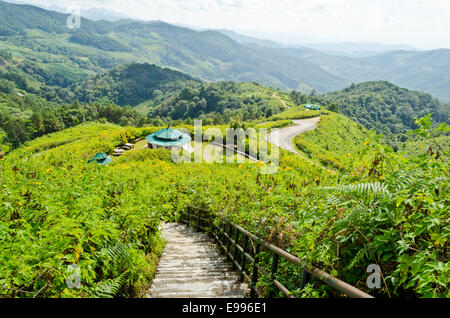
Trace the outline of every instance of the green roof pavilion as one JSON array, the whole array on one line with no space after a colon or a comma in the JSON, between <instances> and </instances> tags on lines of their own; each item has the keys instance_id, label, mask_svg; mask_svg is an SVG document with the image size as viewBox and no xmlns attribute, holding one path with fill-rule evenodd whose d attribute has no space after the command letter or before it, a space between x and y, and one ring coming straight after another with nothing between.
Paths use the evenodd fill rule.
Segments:
<instances>
[{"instance_id":1,"label":"green roof pavilion","mask_svg":"<svg viewBox=\"0 0 450 318\"><path fill-rule=\"evenodd\" d=\"M179 131L171 128L167 128L158 131L146 137L146 139L149 145L149 148L166 148L170 149L177 148L183 148L186 144L190 143L192 139L190 136Z\"/></svg>"},{"instance_id":2,"label":"green roof pavilion","mask_svg":"<svg viewBox=\"0 0 450 318\"><path fill-rule=\"evenodd\" d=\"M106 165L113 161L112 160L107 154L103 153L97 153L91 160L90 159L88 163L91 163L96 162L101 165Z\"/></svg>"}]
</instances>

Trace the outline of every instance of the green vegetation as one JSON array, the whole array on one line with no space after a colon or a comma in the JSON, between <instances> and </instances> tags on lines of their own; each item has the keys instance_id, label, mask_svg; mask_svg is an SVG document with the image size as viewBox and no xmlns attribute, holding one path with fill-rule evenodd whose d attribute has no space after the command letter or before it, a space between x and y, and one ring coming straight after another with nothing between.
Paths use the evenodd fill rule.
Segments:
<instances>
[{"instance_id":1,"label":"green vegetation","mask_svg":"<svg viewBox=\"0 0 450 318\"><path fill-rule=\"evenodd\" d=\"M110 152L118 145L153 132L158 128L122 128L109 124L88 124L39 138L12 152L0 161L2 185L0 212L0 252L1 258L0 283L2 295L23 297L76 296L139 296L154 272L155 256L162 250L157 230L160 219L176 220L180 211L191 205L208 209L220 217L227 217L254 233L360 288L365 289L366 266L373 263L380 265L383 273L383 289L368 291L376 296L395 297L414 296L449 297L446 255L450 225L448 221L448 164L446 159L426 154L405 159L373 142L367 146L367 169L350 169L348 173L339 175L308 163L298 156L281 151L279 172L273 175L260 175L260 164L173 164L166 150L135 150L115 159L107 168L86 163L97 152ZM69 274L66 269L69 264L78 264L81 270L81 289L67 289L65 282ZM318 295L334 295L329 287L315 285ZM432 126L423 121L418 123L425 127L419 132L425 139ZM294 282L296 275L288 275L287 287ZM105 285L117 287L108 294ZM289 270L282 264L280 272Z\"/></svg>"},{"instance_id":2,"label":"green vegetation","mask_svg":"<svg viewBox=\"0 0 450 318\"><path fill-rule=\"evenodd\" d=\"M274 115L268 118L270 120L277 120L296 119L301 119L312 118L320 116L321 112L322 111L316 111L306 110L303 106L299 106L299 107L292 108L283 112L279 114Z\"/></svg>"},{"instance_id":3,"label":"green vegetation","mask_svg":"<svg viewBox=\"0 0 450 318\"><path fill-rule=\"evenodd\" d=\"M106 73L103 73L88 79L81 84L71 88L74 92L77 99L83 102L91 102L106 98L119 105L123 106L128 105L135 106L142 102L155 98L156 99L160 98L162 94L168 94L174 91L181 91L185 84L197 81L185 74L180 72L148 64L131 64L129 65L122 65Z\"/></svg>"},{"instance_id":4,"label":"green vegetation","mask_svg":"<svg viewBox=\"0 0 450 318\"><path fill-rule=\"evenodd\" d=\"M413 120L432 113L434 122L448 122L450 105L442 103L428 94L405 89L384 81L358 83L357 85L353 84L346 89L321 95L310 94L306 95L296 91L290 92L290 98L295 104L300 105L307 103L319 104L327 110L343 114L368 129L384 135L384 142L395 148L396 151L400 149L399 143L405 143L408 139L408 133L418 127ZM309 112L302 113L303 107L292 109L285 113L276 115L274 119L300 118Z\"/></svg>"},{"instance_id":5,"label":"green vegetation","mask_svg":"<svg viewBox=\"0 0 450 318\"><path fill-rule=\"evenodd\" d=\"M294 138L293 143L299 151L311 158L317 160L322 164L334 169L343 169L352 168L363 161L364 151L365 146L374 141L375 137L367 130L360 125L341 115L331 112L327 115L322 116L317 128L312 131L308 131Z\"/></svg>"},{"instance_id":6,"label":"green vegetation","mask_svg":"<svg viewBox=\"0 0 450 318\"><path fill-rule=\"evenodd\" d=\"M149 111L148 116L152 118L187 119L202 119L206 125L211 124L226 124L234 120L246 122L269 117L273 114L278 113L286 108L278 98L273 97L275 90L261 86L255 83L247 83L221 82L208 84L204 83L194 83L190 82L180 91L173 95L166 98L160 98L161 104L153 108Z\"/></svg>"},{"instance_id":7,"label":"green vegetation","mask_svg":"<svg viewBox=\"0 0 450 318\"><path fill-rule=\"evenodd\" d=\"M219 32L198 32L158 22L144 23L128 20L114 22L82 20L82 30L71 30L66 27L66 15L27 6L18 6L0 1L0 210L0 297L141 297L151 281L164 245L158 230L161 221L175 221L189 205L210 210L216 218L227 218L263 238L353 285L379 297L450 297L448 255L449 223L448 106L426 94L407 90L386 82L369 82L351 86L341 91L320 95L316 91L342 88L346 81L309 62L318 56L310 51L308 58L296 56L301 50L242 46ZM193 120L203 120L203 131L213 127L224 133L226 128L282 128L293 124L293 120L320 116L318 128L296 137L293 143L301 153L320 165L315 165L294 154L280 150L280 165L276 175L261 174L261 168L269 163L246 160L243 164L172 163L170 151L142 149L143 142L106 166L87 163L98 152L110 154L116 147L171 125L194 133ZM313 282L303 290L294 290L294 295L302 297L338 296L331 288ZM378 264L382 270L383 286L377 290L368 290L365 284L368 264ZM286 274L282 282L291 290L301 274L281 263L279 271ZM79 266L82 288L72 289L65 284L71 273L67 267L74 264ZM255 80L277 87L300 89L289 93L257 84ZM323 111L305 110L305 103L322 105ZM214 133L197 145L206 149ZM201 78L222 82L206 82L182 73L178 69ZM261 265L269 270L271 266L261 254ZM258 285L265 294L269 287L261 281ZM384 139L369 130L384 134ZM246 151L251 144L246 136ZM394 148L381 144L382 139Z\"/></svg>"},{"instance_id":8,"label":"green vegetation","mask_svg":"<svg viewBox=\"0 0 450 318\"><path fill-rule=\"evenodd\" d=\"M414 119L433 113L434 120L438 122L444 122L448 120L449 110L449 105L441 103L430 95L425 93L415 92L399 87L387 82L368 82L354 85L342 91L331 93L326 95L326 99L329 104L334 103L340 106L340 112L361 124L367 128L385 134L399 134L417 128L414 122Z\"/></svg>"},{"instance_id":9,"label":"green vegetation","mask_svg":"<svg viewBox=\"0 0 450 318\"><path fill-rule=\"evenodd\" d=\"M63 297L92 297L139 296L148 285L156 269L155 256L162 252L162 243L157 230L162 210L150 207L155 200L165 200L152 197L153 190L145 179L153 179L155 170L149 169L142 173L147 177L135 179L131 170L120 169L120 174L110 169L87 163L87 158L97 151L113 147L133 138L132 131L118 128L117 126L97 124L77 127L52 136L42 138L2 160L0 169L2 188L1 196L0 239L1 261L0 294L12 296ZM80 267L83 287L79 289L67 289L66 280L70 274L65 268L73 263Z\"/></svg>"},{"instance_id":10,"label":"green vegetation","mask_svg":"<svg viewBox=\"0 0 450 318\"><path fill-rule=\"evenodd\" d=\"M50 133L59 131L86 122L98 120L105 122L107 121L125 126L130 125L140 127L148 122L147 118L133 110L131 107L120 107L104 99L100 102L85 104L81 104L76 101L71 104L57 104L52 102L48 102L42 98L32 94L26 94L22 97L15 94L6 94L0 93L0 127L7 135L4 142L15 148L27 141Z\"/></svg>"}]
</instances>

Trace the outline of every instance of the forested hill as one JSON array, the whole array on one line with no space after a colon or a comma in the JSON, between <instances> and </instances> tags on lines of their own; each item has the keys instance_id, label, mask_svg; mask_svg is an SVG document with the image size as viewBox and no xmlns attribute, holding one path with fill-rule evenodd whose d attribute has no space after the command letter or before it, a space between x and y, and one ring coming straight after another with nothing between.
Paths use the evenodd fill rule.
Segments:
<instances>
[{"instance_id":1,"label":"forested hill","mask_svg":"<svg viewBox=\"0 0 450 318\"><path fill-rule=\"evenodd\" d=\"M414 122L414 118L421 118L432 112L435 122L447 122L449 113L449 104L445 104L434 98L430 94L409 90L384 81L376 81L361 83L356 85L354 84L343 90L326 94L322 100L324 103L331 104L339 108L341 113L349 117L369 129L385 134L396 134L417 128Z\"/></svg>"},{"instance_id":2,"label":"forested hill","mask_svg":"<svg viewBox=\"0 0 450 318\"><path fill-rule=\"evenodd\" d=\"M135 106L142 102L153 98L159 94L166 94L171 91L181 90L187 82L199 82L199 80L191 77L183 73L166 68L162 68L155 65L134 63L132 64L119 66L108 72L89 78L82 83L73 87L74 97L83 102L91 102L106 97L111 101L122 106L128 105Z\"/></svg>"}]
</instances>

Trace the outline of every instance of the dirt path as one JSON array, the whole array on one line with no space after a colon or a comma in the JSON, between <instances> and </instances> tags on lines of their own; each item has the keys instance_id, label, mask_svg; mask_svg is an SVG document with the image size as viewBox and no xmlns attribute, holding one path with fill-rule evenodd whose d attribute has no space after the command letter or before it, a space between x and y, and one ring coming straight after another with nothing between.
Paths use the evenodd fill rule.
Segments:
<instances>
[{"instance_id":1,"label":"dirt path","mask_svg":"<svg viewBox=\"0 0 450 318\"><path fill-rule=\"evenodd\" d=\"M282 105L288 109L291 109L291 107L287 105L285 101L279 96L275 93L273 93L272 96L279 99L281 101Z\"/></svg>"}]
</instances>

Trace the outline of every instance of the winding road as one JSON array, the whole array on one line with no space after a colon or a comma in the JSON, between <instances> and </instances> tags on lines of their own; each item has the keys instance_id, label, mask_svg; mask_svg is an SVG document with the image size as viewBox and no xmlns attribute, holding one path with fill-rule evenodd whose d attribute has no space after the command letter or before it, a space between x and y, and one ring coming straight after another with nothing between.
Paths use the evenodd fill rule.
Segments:
<instances>
[{"instance_id":1,"label":"winding road","mask_svg":"<svg viewBox=\"0 0 450 318\"><path fill-rule=\"evenodd\" d=\"M309 162L322 167L322 166L312 161L301 154L297 151L292 143L292 139L296 136L307 131L312 130L316 128L319 121L320 121L320 117L313 118L297 120L293 120L295 125L286 128L274 130L268 137L268 141L273 144L283 149L287 150L300 156Z\"/></svg>"}]
</instances>

